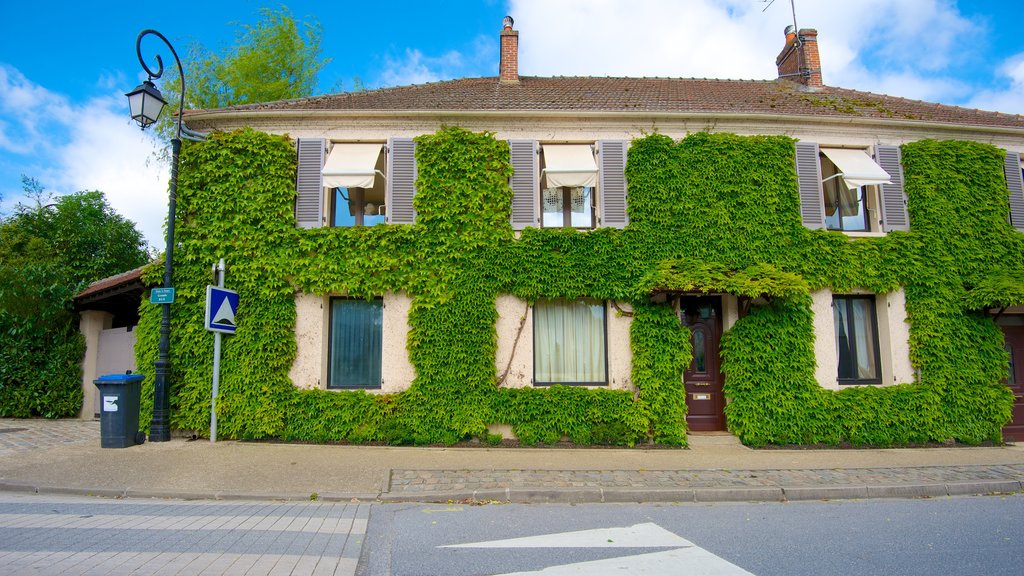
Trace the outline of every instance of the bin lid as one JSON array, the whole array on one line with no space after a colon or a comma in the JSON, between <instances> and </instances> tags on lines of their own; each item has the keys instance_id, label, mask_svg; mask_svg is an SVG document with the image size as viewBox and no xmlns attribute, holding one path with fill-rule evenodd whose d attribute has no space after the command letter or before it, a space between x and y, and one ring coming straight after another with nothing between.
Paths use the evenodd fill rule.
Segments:
<instances>
[{"instance_id":1,"label":"bin lid","mask_svg":"<svg viewBox=\"0 0 1024 576\"><path fill-rule=\"evenodd\" d=\"M108 383L117 382L137 382L144 379L144 374L107 374L97 378L94 382Z\"/></svg>"}]
</instances>

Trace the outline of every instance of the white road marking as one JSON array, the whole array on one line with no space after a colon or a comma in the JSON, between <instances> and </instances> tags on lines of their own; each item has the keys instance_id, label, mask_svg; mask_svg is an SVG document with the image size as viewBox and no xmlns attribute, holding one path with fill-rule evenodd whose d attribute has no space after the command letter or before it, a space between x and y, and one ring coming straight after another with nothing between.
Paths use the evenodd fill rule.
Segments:
<instances>
[{"instance_id":1,"label":"white road marking","mask_svg":"<svg viewBox=\"0 0 1024 576\"><path fill-rule=\"evenodd\" d=\"M537 571L509 573L499 576L619 576L626 574L633 576L661 576L683 574L690 576L754 576L750 573L654 523L643 523L626 527L595 529L500 540L442 546L438 548L673 548L665 551L553 566Z\"/></svg>"},{"instance_id":2,"label":"white road marking","mask_svg":"<svg viewBox=\"0 0 1024 576\"><path fill-rule=\"evenodd\" d=\"M502 540L443 546L441 548L606 548L629 547L634 548L677 547L691 547L695 545L653 523L644 523L628 527L595 529Z\"/></svg>"},{"instance_id":3,"label":"white road marking","mask_svg":"<svg viewBox=\"0 0 1024 576\"><path fill-rule=\"evenodd\" d=\"M695 547L684 548L653 553L547 567L539 571L510 573L498 576L577 576L581 575L594 576L659 576L674 575L699 576L754 576L750 573L701 548Z\"/></svg>"}]
</instances>

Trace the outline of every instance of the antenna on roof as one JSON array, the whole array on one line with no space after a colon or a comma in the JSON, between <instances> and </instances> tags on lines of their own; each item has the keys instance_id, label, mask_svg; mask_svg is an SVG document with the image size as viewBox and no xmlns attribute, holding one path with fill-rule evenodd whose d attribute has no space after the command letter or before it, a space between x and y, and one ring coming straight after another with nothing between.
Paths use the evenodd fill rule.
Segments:
<instances>
[{"instance_id":1,"label":"antenna on roof","mask_svg":"<svg viewBox=\"0 0 1024 576\"><path fill-rule=\"evenodd\" d=\"M799 30L797 23L795 8L795 0L790 0L793 19L793 27L795 33ZM775 0L759 0L766 5L762 12L766 11L770 6L774 4Z\"/></svg>"}]
</instances>

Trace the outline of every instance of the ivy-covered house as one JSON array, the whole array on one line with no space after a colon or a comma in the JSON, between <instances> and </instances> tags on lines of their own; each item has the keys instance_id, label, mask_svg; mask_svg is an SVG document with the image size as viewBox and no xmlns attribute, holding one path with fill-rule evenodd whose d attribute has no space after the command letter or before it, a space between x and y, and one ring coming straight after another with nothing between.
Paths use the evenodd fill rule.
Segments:
<instances>
[{"instance_id":1,"label":"ivy-covered house","mask_svg":"<svg viewBox=\"0 0 1024 576\"><path fill-rule=\"evenodd\" d=\"M779 79L768 81L653 78L531 77L518 75L518 35L509 21L501 32L499 75L185 113L189 128L215 133L209 141L186 146L179 187L172 423L179 428L205 430L209 412L210 343L199 319L211 263L222 257L228 260L227 284L241 293L237 334L225 340L218 405L220 434L247 437L427 443L516 437L523 442L642 443L685 445L687 431L729 430L747 444L974 442L1024 439L1024 200L1020 156L1024 149L1024 118L824 86L814 29L789 35L777 60ZM157 311L143 306L137 365L149 365L156 356Z\"/></svg>"}]
</instances>

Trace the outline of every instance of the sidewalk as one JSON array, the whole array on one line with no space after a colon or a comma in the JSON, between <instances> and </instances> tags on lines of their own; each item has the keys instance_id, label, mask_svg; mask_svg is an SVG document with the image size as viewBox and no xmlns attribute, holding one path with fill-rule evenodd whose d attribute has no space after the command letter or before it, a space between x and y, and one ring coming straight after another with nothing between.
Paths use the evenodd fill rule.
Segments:
<instances>
[{"instance_id":1,"label":"sidewalk","mask_svg":"<svg viewBox=\"0 0 1024 576\"><path fill-rule=\"evenodd\" d=\"M689 502L924 497L1021 492L1024 479L1024 446L857 450L752 450L742 446L731 436L691 436L690 450L503 448L438 448L306 445L176 439L122 449L100 449L98 422L0 419L0 490L127 497L198 499L378 500L385 502L504 501L517 502Z\"/></svg>"}]
</instances>

